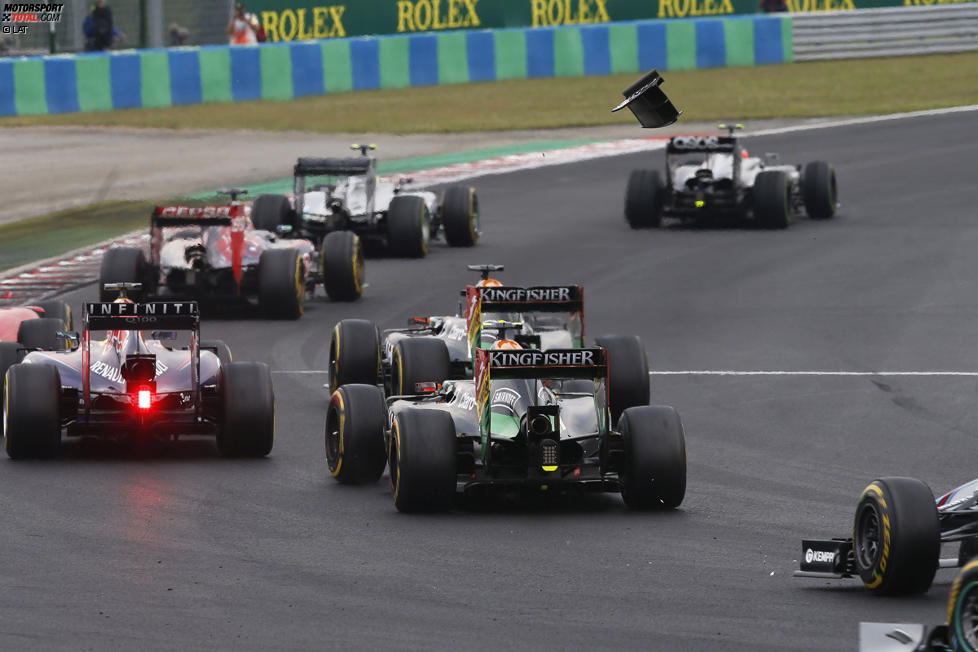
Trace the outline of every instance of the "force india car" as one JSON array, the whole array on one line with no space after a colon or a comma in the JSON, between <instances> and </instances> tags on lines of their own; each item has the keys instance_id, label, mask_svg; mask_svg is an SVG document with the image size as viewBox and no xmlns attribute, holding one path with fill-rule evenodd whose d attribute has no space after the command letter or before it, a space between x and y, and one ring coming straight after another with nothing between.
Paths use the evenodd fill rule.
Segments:
<instances>
[{"instance_id":1,"label":"force india car","mask_svg":"<svg viewBox=\"0 0 978 652\"><path fill-rule=\"evenodd\" d=\"M608 391L608 352L600 348L572 349L476 350L476 379L419 384L407 395L385 398L376 385L344 385L332 395L327 414L325 434L327 462L332 475L342 483L375 482L389 465L394 504L400 512L450 510L458 495L485 495L500 492L563 493L575 490L620 492L627 506L633 509L674 508L682 504L686 482L686 459L683 427L678 413L671 407L648 405L648 395L638 405L615 405Z\"/></svg>"},{"instance_id":2,"label":"force india car","mask_svg":"<svg viewBox=\"0 0 978 652\"><path fill-rule=\"evenodd\" d=\"M675 218L684 222L738 222L748 220L764 228L787 228L792 214L803 208L812 219L832 218L837 208L837 189L835 171L827 162L816 161L800 166L775 164L776 155L768 154L763 158L749 156L747 150L741 148L733 134L741 125L719 126L728 130L728 135L673 136L666 147L666 177L664 182L658 170L634 170L629 177L625 200L625 218L633 228L658 227L664 218Z\"/></svg>"},{"instance_id":3,"label":"force india car","mask_svg":"<svg viewBox=\"0 0 978 652\"><path fill-rule=\"evenodd\" d=\"M10 458L46 458L58 455L63 433L69 437L90 436L137 441L148 438L171 440L184 435L216 436L219 451L226 456L265 456L272 450L274 429L274 400L270 372L263 362L232 362L229 348L221 341L199 343L199 320L197 303L175 301L138 303L120 299L113 302L89 302L84 305L82 336L71 335L77 347L70 351L32 351L6 371L5 450ZM165 339L176 336L175 331L189 331L189 348L170 348ZM107 287L107 291L140 291L137 285ZM105 331L104 339L93 341L94 331Z\"/></svg>"},{"instance_id":4,"label":"force india car","mask_svg":"<svg viewBox=\"0 0 978 652\"><path fill-rule=\"evenodd\" d=\"M363 155L353 158L300 158L294 168L294 194L290 197L283 195L260 195L254 203L251 213L257 228L289 233L318 242L333 232L352 231L372 245L383 247L391 255L403 257L424 257L428 252L430 241L443 235L450 247L473 246L481 235L478 198L474 188L460 185L449 186L440 197L436 192L406 189L409 178L394 182L377 177L377 160L366 153L377 146L356 144L351 147ZM316 176L321 179L306 183Z\"/></svg>"},{"instance_id":5,"label":"force india car","mask_svg":"<svg viewBox=\"0 0 978 652\"><path fill-rule=\"evenodd\" d=\"M962 566L978 553L978 479L965 484L935 500L929 487L918 479L889 477L876 480L867 486L858 501L851 538L803 541L800 568L795 574L802 577L833 578L859 577L868 589L879 594L914 594L928 591L938 568ZM957 557L941 558L942 544L959 544Z\"/></svg>"},{"instance_id":6,"label":"force india car","mask_svg":"<svg viewBox=\"0 0 978 652\"><path fill-rule=\"evenodd\" d=\"M354 233L340 232L325 239L319 251L309 240L280 238L275 232L253 228L248 207L236 199L244 190L232 189L230 205L197 207L174 206L156 207L151 218L149 261L141 248L119 247L109 249L102 258L100 277L101 284L140 283L144 289L141 298L158 297L243 302L257 300L258 305L269 317L298 318L303 312L306 293L313 294L317 285L322 284L331 300L346 301L359 299L363 288L364 261L359 240ZM102 289L102 301L113 299L113 294Z\"/></svg>"}]
</instances>

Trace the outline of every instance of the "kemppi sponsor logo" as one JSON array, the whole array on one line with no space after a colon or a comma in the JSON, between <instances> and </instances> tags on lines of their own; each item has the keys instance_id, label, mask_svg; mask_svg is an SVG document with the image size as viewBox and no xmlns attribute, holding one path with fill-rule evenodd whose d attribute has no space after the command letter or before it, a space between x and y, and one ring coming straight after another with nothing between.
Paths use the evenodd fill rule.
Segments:
<instances>
[{"instance_id":1,"label":"kemppi sponsor logo","mask_svg":"<svg viewBox=\"0 0 978 652\"><path fill-rule=\"evenodd\" d=\"M835 554L829 551L815 550L807 548L805 557L806 563L833 563L835 559Z\"/></svg>"}]
</instances>

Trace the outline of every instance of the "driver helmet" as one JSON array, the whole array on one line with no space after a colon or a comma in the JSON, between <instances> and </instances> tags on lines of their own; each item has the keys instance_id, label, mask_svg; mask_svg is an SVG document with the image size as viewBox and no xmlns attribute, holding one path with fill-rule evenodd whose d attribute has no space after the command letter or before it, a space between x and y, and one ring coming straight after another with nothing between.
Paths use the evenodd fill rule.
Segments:
<instances>
[{"instance_id":1,"label":"driver helmet","mask_svg":"<svg viewBox=\"0 0 978 652\"><path fill-rule=\"evenodd\" d=\"M746 149L742 149L741 152L741 157L742 159L746 159L749 158L749 154L747 150Z\"/></svg>"},{"instance_id":2,"label":"driver helmet","mask_svg":"<svg viewBox=\"0 0 978 652\"><path fill-rule=\"evenodd\" d=\"M475 287L502 287L503 285L500 281L491 278L487 278L479 281Z\"/></svg>"},{"instance_id":3,"label":"driver helmet","mask_svg":"<svg viewBox=\"0 0 978 652\"><path fill-rule=\"evenodd\" d=\"M522 350L523 348L519 343L513 340L507 339L502 339L504 340L499 340L493 343L491 347L492 350Z\"/></svg>"}]
</instances>

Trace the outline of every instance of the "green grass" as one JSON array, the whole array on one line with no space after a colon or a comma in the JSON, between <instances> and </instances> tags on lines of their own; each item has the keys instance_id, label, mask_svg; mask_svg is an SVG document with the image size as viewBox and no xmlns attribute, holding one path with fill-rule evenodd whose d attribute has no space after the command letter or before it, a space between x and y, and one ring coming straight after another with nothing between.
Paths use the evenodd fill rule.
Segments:
<instances>
[{"instance_id":1,"label":"green grass","mask_svg":"<svg viewBox=\"0 0 978 652\"><path fill-rule=\"evenodd\" d=\"M0 126L39 125L93 125L142 127L295 130L330 132L424 133L582 126L631 123L632 116L609 113L623 89L639 75L635 74L610 76L521 80L334 94L284 102L266 101L209 104L166 108L2 118ZM973 71L978 70L978 52L961 54L799 63L767 66L664 72L666 90L687 121L834 116L899 112L978 103L978 88Z\"/></svg>"}]
</instances>

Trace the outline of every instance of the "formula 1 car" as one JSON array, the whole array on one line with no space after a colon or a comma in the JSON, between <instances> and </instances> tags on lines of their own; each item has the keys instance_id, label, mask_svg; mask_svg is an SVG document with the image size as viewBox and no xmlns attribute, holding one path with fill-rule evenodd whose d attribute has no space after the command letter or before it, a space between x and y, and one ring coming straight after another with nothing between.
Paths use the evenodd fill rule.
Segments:
<instances>
[{"instance_id":1,"label":"formula 1 car","mask_svg":"<svg viewBox=\"0 0 978 652\"><path fill-rule=\"evenodd\" d=\"M309 240L278 237L274 232L254 228L249 215L249 208L237 199L245 190L230 188L231 202L224 206L189 207L179 206L156 207L151 218L149 261L140 247L118 247L109 249L101 259L100 284L140 283L143 289L137 298L159 297L201 299L247 303L255 299L262 310L271 317L298 318L303 313L306 293L313 294L317 284L322 284L331 300L354 301L362 295L364 263L360 241L354 233L340 232L325 239L319 251ZM112 300L113 294L103 289L100 296L103 301Z\"/></svg>"},{"instance_id":2,"label":"formula 1 car","mask_svg":"<svg viewBox=\"0 0 978 652\"><path fill-rule=\"evenodd\" d=\"M407 190L408 178L395 182L377 177L376 159L367 154L377 146L354 144L351 149L361 151L361 158L300 158L294 168L294 192L291 197L283 195L261 195L254 202L251 213L257 228L290 233L317 242L337 231L353 231L368 243L383 245L392 256L423 258L428 252L430 241L443 233L448 244L454 247L475 245L481 233L478 197L474 188L460 185L449 186L441 196L431 191ZM306 184L311 177L320 178L318 183Z\"/></svg>"},{"instance_id":3,"label":"formula 1 car","mask_svg":"<svg viewBox=\"0 0 978 652\"><path fill-rule=\"evenodd\" d=\"M575 490L620 492L629 509L676 508L683 502L686 483L686 458L683 426L677 412L669 406L648 406L648 396L632 404L616 403L614 394L609 392L609 350L601 348L567 349L521 349L511 342L490 350L477 349L475 380L418 383L409 394L385 398L378 386L361 384L345 385L332 394L327 413L325 436L327 462L332 476L343 483L375 482L389 465L394 504L398 510L408 512L449 510L458 494L476 496L497 493L567 493ZM628 365L622 360L611 367ZM629 364L641 366L639 359Z\"/></svg>"},{"instance_id":4,"label":"formula 1 car","mask_svg":"<svg viewBox=\"0 0 978 652\"><path fill-rule=\"evenodd\" d=\"M804 210L811 219L828 219L834 216L837 206L837 188L835 170L825 161L814 161L802 166L776 164L777 155L767 154L762 158L749 156L747 150L740 147L733 132L743 125L719 125L728 132L726 136L673 136L666 147L666 179L664 183L658 170L636 169L629 176L625 200L625 217L632 228L659 227L664 218L674 218L687 223L749 222L765 228L780 229L789 226L792 214Z\"/></svg>"},{"instance_id":5,"label":"formula 1 car","mask_svg":"<svg viewBox=\"0 0 978 652\"><path fill-rule=\"evenodd\" d=\"M972 480L935 500L929 487L920 480L898 477L876 479L864 489L857 506L852 537L827 540L803 540L800 570L794 573L798 577L838 578L859 577L871 592L882 594L913 594L927 592L938 569L961 566L978 554L978 479ZM942 544L959 543L958 557L940 558Z\"/></svg>"},{"instance_id":6,"label":"formula 1 car","mask_svg":"<svg viewBox=\"0 0 978 652\"><path fill-rule=\"evenodd\" d=\"M72 351L32 351L6 371L5 450L10 458L46 458L58 455L63 432L69 437L88 436L136 440L154 438L172 440L185 435L216 435L218 448L224 456L266 456L272 448L274 429L274 399L270 371L263 362L232 362L229 348L221 341L199 343L199 319L197 303L176 301L137 303L122 297L112 302L89 302L84 305L82 334L70 334L76 346ZM172 348L166 340L177 337L176 331L189 331L189 347ZM103 289L114 292L140 292L138 284L119 284ZM92 332L105 331L105 338L93 343Z\"/></svg>"}]
</instances>

